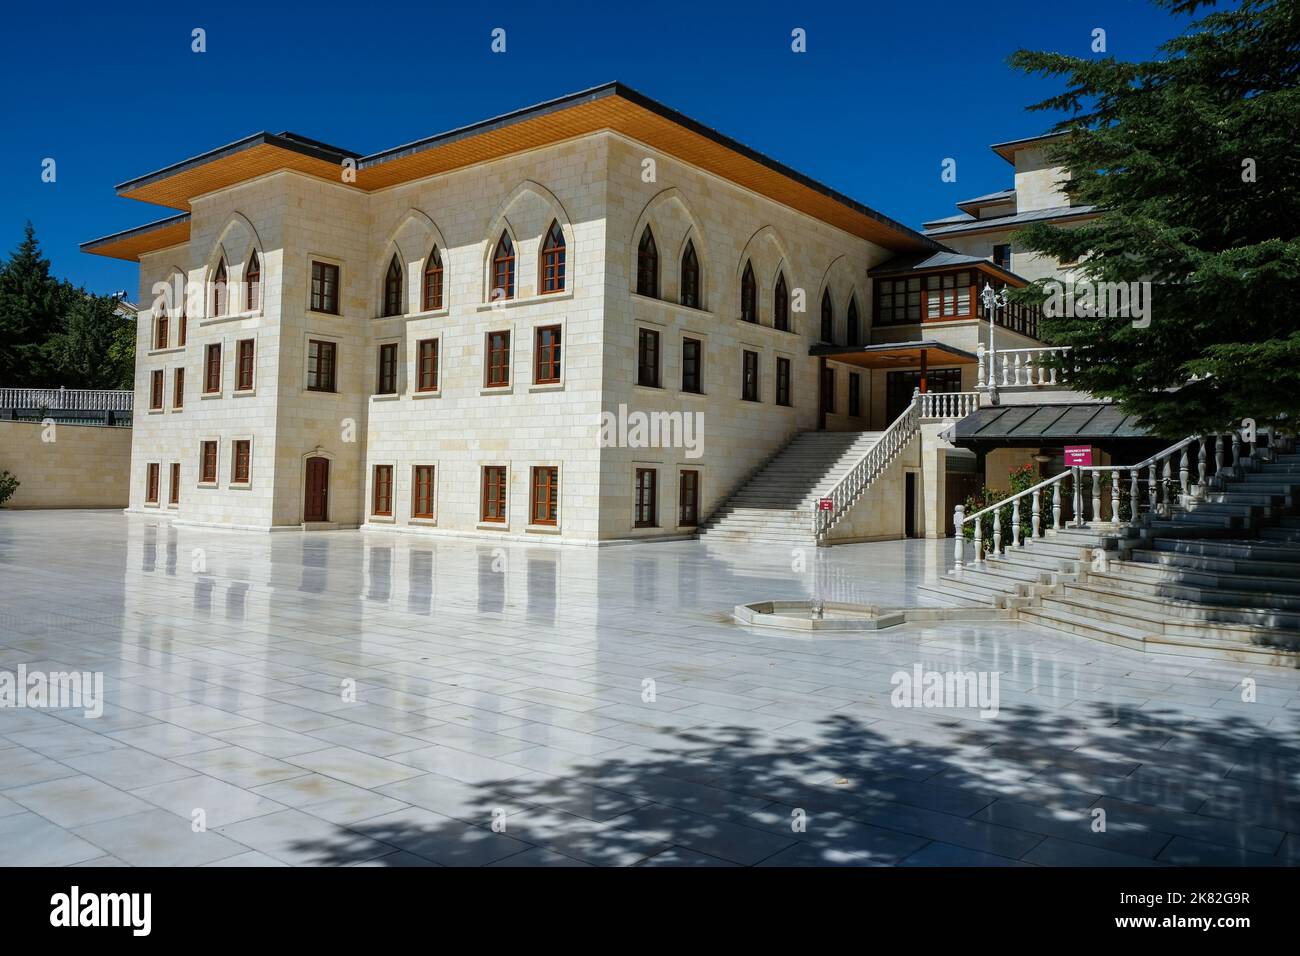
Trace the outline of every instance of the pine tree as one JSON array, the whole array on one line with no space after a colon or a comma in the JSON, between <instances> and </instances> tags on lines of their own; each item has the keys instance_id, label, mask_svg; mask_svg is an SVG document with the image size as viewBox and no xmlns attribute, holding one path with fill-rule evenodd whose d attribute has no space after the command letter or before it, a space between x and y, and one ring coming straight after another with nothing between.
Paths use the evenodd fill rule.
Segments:
<instances>
[{"instance_id":1,"label":"pine tree","mask_svg":"<svg viewBox=\"0 0 1300 956\"><path fill-rule=\"evenodd\" d=\"M62 331L66 293L59 281L50 275L50 263L41 253L32 224L27 222L24 239L0 270L0 387L39 387L51 384L55 371L48 344L51 337Z\"/></svg>"},{"instance_id":2,"label":"pine tree","mask_svg":"<svg viewBox=\"0 0 1300 956\"><path fill-rule=\"evenodd\" d=\"M1066 90L1029 108L1070 113L1055 129L1066 134L1049 152L1071 173L1065 188L1073 203L1099 206L1102 216L1069 230L1036 223L1016 233L1016 243L1064 261L1080 259L1081 277L1095 282L1152 282L1150 326L1137 328L1128 317L1047 318L1043 329L1049 343L1071 346L1077 387L1114 399L1161 435L1175 437L1205 429L1240 428L1244 419L1277 423L1294 432L1300 404L1300 152L1300 5L1293 0L1243 0L1232 9L1208 11L1150 61L1134 62L1020 50L1010 60L1015 69L1065 80ZM1198 14L1215 0L1153 0L1174 14Z\"/></svg>"}]
</instances>

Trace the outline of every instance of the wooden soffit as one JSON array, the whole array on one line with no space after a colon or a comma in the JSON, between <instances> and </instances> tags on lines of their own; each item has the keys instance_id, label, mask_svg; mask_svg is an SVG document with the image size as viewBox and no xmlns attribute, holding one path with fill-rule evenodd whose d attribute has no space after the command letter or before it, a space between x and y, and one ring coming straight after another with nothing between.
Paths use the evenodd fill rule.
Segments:
<instances>
[{"instance_id":1,"label":"wooden soffit","mask_svg":"<svg viewBox=\"0 0 1300 956\"><path fill-rule=\"evenodd\" d=\"M978 357L961 349L935 342L910 342L884 345L849 347L829 345L817 345L812 347L809 354L816 357L823 357L836 362L868 369L911 369L921 365L923 351L928 366L945 366L974 364Z\"/></svg>"},{"instance_id":2,"label":"wooden soffit","mask_svg":"<svg viewBox=\"0 0 1300 956\"><path fill-rule=\"evenodd\" d=\"M138 261L141 255L187 242L190 234L190 214L184 214L81 244L81 251L129 261Z\"/></svg>"}]
</instances>

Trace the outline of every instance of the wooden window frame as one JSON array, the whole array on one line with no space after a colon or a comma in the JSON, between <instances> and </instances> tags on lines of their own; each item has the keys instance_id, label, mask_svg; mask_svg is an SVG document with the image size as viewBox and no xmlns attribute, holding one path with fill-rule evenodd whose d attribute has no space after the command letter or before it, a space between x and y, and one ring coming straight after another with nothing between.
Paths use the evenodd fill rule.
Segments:
<instances>
[{"instance_id":1,"label":"wooden window frame","mask_svg":"<svg viewBox=\"0 0 1300 956\"><path fill-rule=\"evenodd\" d=\"M180 497L181 467L179 462L172 462L169 468L169 494L168 505L179 505Z\"/></svg>"},{"instance_id":2,"label":"wooden window frame","mask_svg":"<svg viewBox=\"0 0 1300 956\"><path fill-rule=\"evenodd\" d=\"M562 382L562 361L563 333L561 325L549 325L536 328L534 338L535 361L534 366L534 384L558 384ZM550 343L543 341L545 335L552 336Z\"/></svg>"},{"instance_id":3,"label":"wooden window frame","mask_svg":"<svg viewBox=\"0 0 1300 956\"><path fill-rule=\"evenodd\" d=\"M741 281L740 302L740 320L752 324L758 324L758 301L756 280L752 267L752 262L747 260Z\"/></svg>"},{"instance_id":4,"label":"wooden window frame","mask_svg":"<svg viewBox=\"0 0 1300 956\"><path fill-rule=\"evenodd\" d=\"M792 407L792 362L788 357L777 356L776 361L776 405L784 407Z\"/></svg>"},{"instance_id":5,"label":"wooden window frame","mask_svg":"<svg viewBox=\"0 0 1300 956\"><path fill-rule=\"evenodd\" d=\"M417 383L416 392L421 393L436 393L439 389L440 340L436 338L418 340L416 351L416 376ZM430 360L426 366L426 357Z\"/></svg>"},{"instance_id":6,"label":"wooden window frame","mask_svg":"<svg viewBox=\"0 0 1300 956\"><path fill-rule=\"evenodd\" d=\"M636 287L636 294L652 298L659 298L659 255L651 227L647 224L638 242L637 250Z\"/></svg>"},{"instance_id":7,"label":"wooden window frame","mask_svg":"<svg viewBox=\"0 0 1300 956\"><path fill-rule=\"evenodd\" d=\"M530 481L529 524L534 526L551 527L559 527L559 467L552 465L532 466L530 473ZM543 516L539 518L539 509ZM555 517L548 517L552 512Z\"/></svg>"},{"instance_id":8,"label":"wooden window frame","mask_svg":"<svg viewBox=\"0 0 1300 956\"><path fill-rule=\"evenodd\" d=\"M234 439L231 443L231 484L244 486L251 484L251 471L252 439Z\"/></svg>"},{"instance_id":9,"label":"wooden window frame","mask_svg":"<svg viewBox=\"0 0 1300 956\"><path fill-rule=\"evenodd\" d=\"M437 311L443 309L444 297L443 287L444 275L444 269L440 253L435 243L426 259L423 275L422 298L422 311Z\"/></svg>"},{"instance_id":10,"label":"wooden window frame","mask_svg":"<svg viewBox=\"0 0 1300 956\"><path fill-rule=\"evenodd\" d=\"M146 469L146 491L145 504L158 505L160 494L160 462L148 462Z\"/></svg>"},{"instance_id":11,"label":"wooden window frame","mask_svg":"<svg viewBox=\"0 0 1300 956\"><path fill-rule=\"evenodd\" d=\"M393 517L394 484L393 480L394 466L390 464L375 464L372 469L371 515L377 517Z\"/></svg>"},{"instance_id":12,"label":"wooden window frame","mask_svg":"<svg viewBox=\"0 0 1300 956\"><path fill-rule=\"evenodd\" d=\"M245 271L245 311L252 312L257 311L260 306L261 282L261 271L260 258L255 248L251 253L248 266Z\"/></svg>"},{"instance_id":13,"label":"wooden window frame","mask_svg":"<svg viewBox=\"0 0 1300 956\"><path fill-rule=\"evenodd\" d=\"M516 271L516 256L514 243L507 231L503 230L493 251L491 274L491 285L489 291L489 301L510 300L515 299Z\"/></svg>"},{"instance_id":14,"label":"wooden window frame","mask_svg":"<svg viewBox=\"0 0 1300 956\"><path fill-rule=\"evenodd\" d=\"M217 485L219 478L219 441L209 439L200 441L200 456L199 483L203 485Z\"/></svg>"},{"instance_id":15,"label":"wooden window frame","mask_svg":"<svg viewBox=\"0 0 1300 956\"><path fill-rule=\"evenodd\" d=\"M634 528L659 528L657 504L658 500L657 467L636 467L634 479ZM648 476L648 490L645 482L645 476Z\"/></svg>"},{"instance_id":16,"label":"wooden window frame","mask_svg":"<svg viewBox=\"0 0 1300 956\"><path fill-rule=\"evenodd\" d=\"M382 317L395 317L403 315L405 311L403 299L403 285L404 271L398 256L395 252L388 265L383 282L383 297L381 311Z\"/></svg>"},{"instance_id":17,"label":"wooden window frame","mask_svg":"<svg viewBox=\"0 0 1300 956\"><path fill-rule=\"evenodd\" d=\"M183 307L178 320L177 339L177 347L184 347L187 343L187 314Z\"/></svg>"},{"instance_id":18,"label":"wooden window frame","mask_svg":"<svg viewBox=\"0 0 1300 956\"><path fill-rule=\"evenodd\" d=\"M699 527L700 472L698 469L681 469L679 473L678 504L678 527ZM688 511L688 501L690 506Z\"/></svg>"},{"instance_id":19,"label":"wooden window frame","mask_svg":"<svg viewBox=\"0 0 1300 956\"><path fill-rule=\"evenodd\" d=\"M701 290L700 269L698 255L692 240L688 239L684 250L680 267L680 303L684 306L696 309L702 309L701 300Z\"/></svg>"},{"instance_id":20,"label":"wooden window frame","mask_svg":"<svg viewBox=\"0 0 1300 956\"><path fill-rule=\"evenodd\" d=\"M553 220L545 236L539 264L539 287L541 294L552 294L565 291L567 266L567 249L563 232L557 220Z\"/></svg>"},{"instance_id":21,"label":"wooden window frame","mask_svg":"<svg viewBox=\"0 0 1300 956\"><path fill-rule=\"evenodd\" d=\"M239 392L249 392L253 390L255 385L255 370L256 348L254 339L241 339L236 342L236 381L235 390Z\"/></svg>"},{"instance_id":22,"label":"wooden window frame","mask_svg":"<svg viewBox=\"0 0 1300 956\"><path fill-rule=\"evenodd\" d=\"M173 410L181 410L184 406L184 395L185 369L182 365L174 368L172 406Z\"/></svg>"},{"instance_id":23,"label":"wooden window frame","mask_svg":"<svg viewBox=\"0 0 1300 956\"><path fill-rule=\"evenodd\" d=\"M704 343L702 339L690 336L684 336L682 340L682 373L681 390L686 393L700 395L704 394L703 381L703 363ZM694 358L692 363L689 355L693 350Z\"/></svg>"},{"instance_id":24,"label":"wooden window frame","mask_svg":"<svg viewBox=\"0 0 1300 956\"><path fill-rule=\"evenodd\" d=\"M828 289L823 291L820 308L821 312L819 332L820 341L824 343L834 343L834 306Z\"/></svg>"},{"instance_id":25,"label":"wooden window frame","mask_svg":"<svg viewBox=\"0 0 1300 956\"><path fill-rule=\"evenodd\" d=\"M399 363L399 343L395 342L378 343L376 356L377 360L375 388L375 394L387 396L397 395L399 391L398 373Z\"/></svg>"},{"instance_id":26,"label":"wooden window frame","mask_svg":"<svg viewBox=\"0 0 1300 956\"><path fill-rule=\"evenodd\" d=\"M150 377L150 411L162 411L164 406L165 385L163 369L151 370Z\"/></svg>"},{"instance_id":27,"label":"wooden window frame","mask_svg":"<svg viewBox=\"0 0 1300 956\"><path fill-rule=\"evenodd\" d=\"M213 281L212 313L213 317L222 317L228 314L229 302L228 273L223 256L214 272Z\"/></svg>"},{"instance_id":28,"label":"wooden window frame","mask_svg":"<svg viewBox=\"0 0 1300 956\"><path fill-rule=\"evenodd\" d=\"M430 464L416 464L412 470L412 518L423 520L434 520L436 516L436 482L437 466Z\"/></svg>"},{"instance_id":29,"label":"wooden window frame","mask_svg":"<svg viewBox=\"0 0 1300 956\"><path fill-rule=\"evenodd\" d=\"M204 371L203 394L208 395L219 395L222 391L224 364L222 342L209 343L205 348L204 359Z\"/></svg>"},{"instance_id":30,"label":"wooden window frame","mask_svg":"<svg viewBox=\"0 0 1300 956\"><path fill-rule=\"evenodd\" d=\"M790 331L789 312L789 302L788 287L783 273L779 273L774 289L773 308L773 327L779 331Z\"/></svg>"},{"instance_id":31,"label":"wooden window frame","mask_svg":"<svg viewBox=\"0 0 1300 956\"><path fill-rule=\"evenodd\" d=\"M480 523L506 524L508 517L508 467L503 465L484 465L481 469L480 496ZM494 500L490 491L495 491L498 514L494 516L490 513L490 503Z\"/></svg>"},{"instance_id":32,"label":"wooden window frame","mask_svg":"<svg viewBox=\"0 0 1300 956\"><path fill-rule=\"evenodd\" d=\"M495 330L485 333L485 355L484 388L509 388L511 384L511 330ZM502 344L496 343L499 338Z\"/></svg>"},{"instance_id":33,"label":"wooden window frame","mask_svg":"<svg viewBox=\"0 0 1300 956\"><path fill-rule=\"evenodd\" d=\"M662 365L661 334L658 330L641 327L638 331L637 340L637 375L636 384L641 387L660 388L662 383L661 370ZM648 353L652 356L650 362L645 361ZM651 347L647 350L647 343L651 343Z\"/></svg>"},{"instance_id":34,"label":"wooden window frame","mask_svg":"<svg viewBox=\"0 0 1300 956\"><path fill-rule=\"evenodd\" d=\"M742 400L749 402L759 402L761 398L759 373L760 369L760 357L758 352L745 348L742 352Z\"/></svg>"},{"instance_id":35,"label":"wooden window frame","mask_svg":"<svg viewBox=\"0 0 1300 956\"><path fill-rule=\"evenodd\" d=\"M329 340L319 339L309 339L307 347L307 391L334 393L337 389L337 343ZM322 358L328 353L329 357L328 370L328 382L324 382ZM312 351L313 346L317 346L316 367L313 373L312 366L313 359ZM316 377L316 385L311 384L314 373Z\"/></svg>"},{"instance_id":36,"label":"wooden window frame","mask_svg":"<svg viewBox=\"0 0 1300 956\"><path fill-rule=\"evenodd\" d=\"M309 311L332 315L340 315L341 268L338 264L312 259L310 263Z\"/></svg>"},{"instance_id":37,"label":"wooden window frame","mask_svg":"<svg viewBox=\"0 0 1300 956\"><path fill-rule=\"evenodd\" d=\"M166 308L160 310L154 321L152 349L156 351L168 348L169 337L169 317Z\"/></svg>"}]
</instances>

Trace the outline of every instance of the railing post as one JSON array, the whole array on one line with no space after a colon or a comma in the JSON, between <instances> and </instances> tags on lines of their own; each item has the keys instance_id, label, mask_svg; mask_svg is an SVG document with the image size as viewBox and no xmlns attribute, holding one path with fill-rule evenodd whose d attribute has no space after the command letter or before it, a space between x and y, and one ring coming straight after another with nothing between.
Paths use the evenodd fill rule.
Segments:
<instances>
[{"instance_id":1,"label":"railing post","mask_svg":"<svg viewBox=\"0 0 1300 956\"><path fill-rule=\"evenodd\" d=\"M1153 517L1157 512L1157 495L1158 491L1157 472L1157 462L1153 460L1149 466L1148 473L1148 494L1149 512Z\"/></svg>"},{"instance_id":2,"label":"railing post","mask_svg":"<svg viewBox=\"0 0 1300 956\"><path fill-rule=\"evenodd\" d=\"M1222 474L1225 462L1224 455L1224 445L1222 433L1215 433L1215 450L1214 454L1215 462L1215 473L1216 487L1221 489L1223 486L1223 481Z\"/></svg>"},{"instance_id":3,"label":"railing post","mask_svg":"<svg viewBox=\"0 0 1300 956\"><path fill-rule=\"evenodd\" d=\"M1208 468L1208 457L1209 435L1203 436L1198 443L1197 462L1197 468L1199 492L1198 497L1203 497L1207 486ZM1186 493L1186 487L1183 492Z\"/></svg>"},{"instance_id":4,"label":"railing post","mask_svg":"<svg viewBox=\"0 0 1300 956\"><path fill-rule=\"evenodd\" d=\"M962 569L964 536L963 528L964 518L964 505L957 505L954 510L954 528L955 532L954 553L954 570L958 572Z\"/></svg>"},{"instance_id":5,"label":"railing post","mask_svg":"<svg viewBox=\"0 0 1300 956\"><path fill-rule=\"evenodd\" d=\"M1001 528L1001 507L995 507L993 514L993 544L992 555L996 557L1001 554L1002 529Z\"/></svg>"},{"instance_id":6,"label":"railing post","mask_svg":"<svg viewBox=\"0 0 1300 956\"><path fill-rule=\"evenodd\" d=\"M1172 455L1164 458L1163 479L1161 486L1161 500L1163 513L1167 515L1172 513L1172 493L1168 487L1172 482ZM1182 478L1184 487L1186 489L1188 452L1184 446L1182 457ZM1185 507L1186 502L1185 497L1182 503Z\"/></svg>"},{"instance_id":7,"label":"railing post","mask_svg":"<svg viewBox=\"0 0 1300 956\"><path fill-rule=\"evenodd\" d=\"M1180 457L1179 478L1184 508L1188 499L1190 468L1189 451L1188 447L1184 446ZM1204 453L1202 450L1200 465L1200 483L1204 483Z\"/></svg>"},{"instance_id":8,"label":"railing post","mask_svg":"<svg viewBox=\"0 0 1300 956\"><path fill-rule=\"evenodd\" d=\"M1112 510L1111 523L1117 525L1120 521L1120 478L1118 469L1112 468L1111 475L1111 506Z\"/></svg>"},{"instance_id":9,"label":"railing post","mask_svg":"<svg viewBox=\"0 0 1300 956\"><path fill-rule=\"evenodd\" d=\"M1061 498L1060 489L1061 483L1059 480L1053 484L1053 497L1052 501L1053 521L1053 529L1057 531L1061 530Z\"/></svg>"},{"instance_id":10,"label":"railing post","mask_svg":"<svg viewBox=\"0 0 1300 956\"><path fill-rule=\"evenodd\" d=\"M1041 518L1040 509L1041 489L1035 489L1033 493L1032 508L1032 537L1035 538L1041 537Z\"/></svg>"},{"instance_id":11,"label":"railing post","mask_svg":"<svg viewBox=\"0 0 1300 956\"><path fill-rule=\"evenodd\" d=\"M977 566L982 563L983 559L982 530L982 519L979 517L974 517L974 537L975 555L973 563Z\"/></svg>"},{"instance_id":12,"label":"railing post","mask_svg":"<svg viewBox=\"0 0 1300 956\"><path fill-rule=\"evenodd\" d=\"M1231 434L1231 445L1232 469L1235 475L1240 475L1241 469L1241 447L1242 449L1241 435L1239 430L1234 429Z\"/></svg>"},{"instance_id":13,"label":"railing post","mask_svg":"<svg viewBox=\"0 0 1300 956\"><path fill-rule=\"evenodd\" d=\"M1101 507L1100 472L1096 470L1092 470L1092 523L1101 523Z\"/></svg>"},{"instance_id":14,"label":"railing post","mask_svg":"<svg viewBox=\"0 0 1300 956\"><path fill-rule=\"evenodd\" d=\"M977 387L985 387L986 381L985 345L979 344L977 350Z\"/></svg>"},{"instance_id":15,"label":"railing post","mask_svg":"<svg viewBox=\"0 0 1300 956\"><path fill-rule=\"evenodd\" d=\"M1130 472L1131 479L1130 486L1130 521L1136 523L1138 518L1140 489L1139 478L1140 468L1132 468Z\"/></svg>"},{"instance_id":16,"label":"railing post","mask_svg":"<svg viewBox=\"0 0 1300 956\"><path fill-rule=\"evenodd\" d=\"M1013 525L1012 532L1013 546L1019 549L1022 545L1020 523L1020 498L1018 495L1013 501L1012 521Z\"/></svg>"},{"instance_id":17,"label":"railing post","mask_svg":"<svg viewBox=\"0 0 1300 956\"><path fill-rule=\"evenodd\" d=\"M1073 466L1072 472L1074 527L1083 527L1083 508L1082 475L1080 466Z\"/></svg>"}]
</instances>

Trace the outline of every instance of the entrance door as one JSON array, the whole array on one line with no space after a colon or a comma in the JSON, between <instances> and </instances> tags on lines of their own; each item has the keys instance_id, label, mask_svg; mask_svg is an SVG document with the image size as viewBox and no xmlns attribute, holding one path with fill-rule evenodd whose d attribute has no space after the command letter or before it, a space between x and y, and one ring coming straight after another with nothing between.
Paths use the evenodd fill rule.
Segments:
<instances>
[{"instance_id":1,"label":"entrance door","mask_svg":"<svg viewBox=\"0 0 1300 956\"><path fill-rule=\"evenodd\" d=\"M905 535L908 539L917 537L916 517L917 497L917 474L913 472L905 472Z\"/></svg>"},{"instance_id":2,"label":"entrance door","mask_svg":"<svg viewBox=\"0 0 1300 956\"><path fill-rule=\"evenodd\" d=\"M306 473L304 515L304 522L328 522L329 459L314 457L306 461Z\"/></svg>"}]
</instances>

